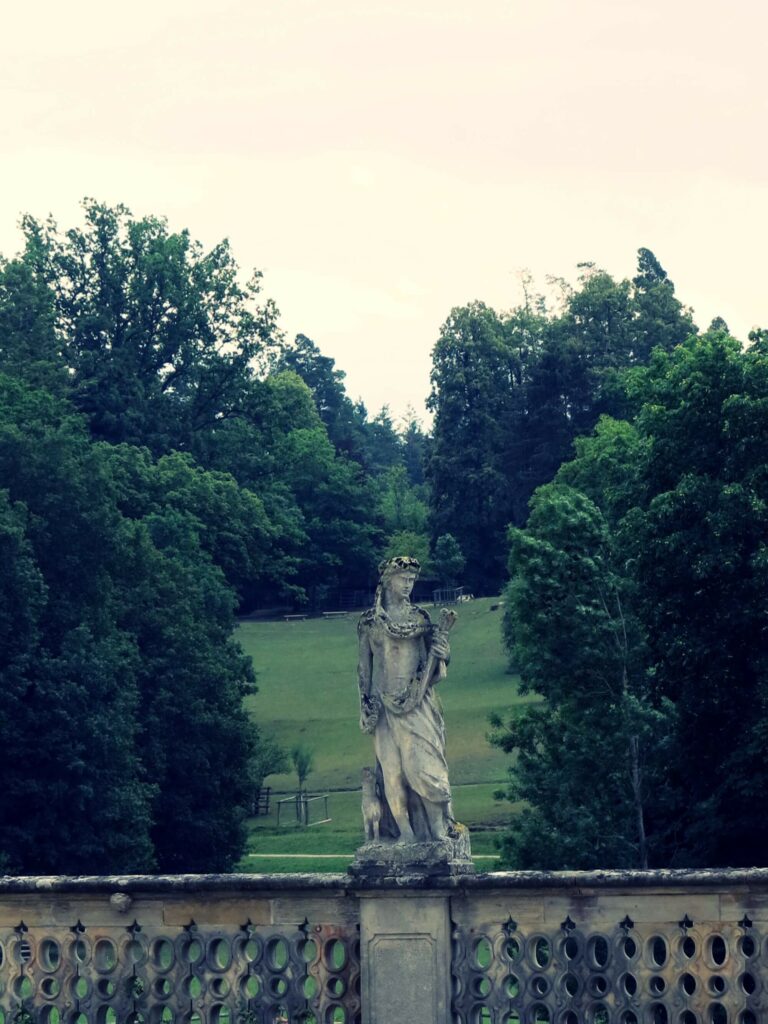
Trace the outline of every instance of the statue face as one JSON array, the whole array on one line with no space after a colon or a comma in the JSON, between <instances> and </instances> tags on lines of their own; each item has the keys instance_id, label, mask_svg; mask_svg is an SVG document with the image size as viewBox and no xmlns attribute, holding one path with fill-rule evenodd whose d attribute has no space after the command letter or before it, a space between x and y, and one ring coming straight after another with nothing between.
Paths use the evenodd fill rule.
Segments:
<instances>
[{"instance_id":1,"label":"statue face","mask_svg":"<svg viewBox=\"0 0 768 1024\"><path fill-rule=\"evenodd\" d=\"M407 600L410 596L416 580L416 575L411 573L397 573L390 578L386 584L386 588L390 593L398 598Z\"/></svg>"}]
</instances>

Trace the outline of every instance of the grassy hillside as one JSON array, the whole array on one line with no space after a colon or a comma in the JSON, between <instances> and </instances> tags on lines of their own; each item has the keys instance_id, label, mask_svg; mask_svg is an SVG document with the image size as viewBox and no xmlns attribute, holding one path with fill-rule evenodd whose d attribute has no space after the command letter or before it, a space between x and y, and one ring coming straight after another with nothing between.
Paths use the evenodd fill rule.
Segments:
<instances>
[{"instance_id":1,"label":"grassy hillside","mask_svg":"<svg viewBox=\"0 0 768 1024\"><path fill-rule=\"evenodd\" d=\"M361 840L359 779L361 766L373 763L372 740L358 728L356 614L336 620L309 619L303 622L247 622L240 625L237 638L251 656L258 675L259 692L248 701L258 722L288 749L300 743L313 751L315 766L308 783L310 792L330 792L329 812L334 821L306 829L276 825L274 813L269 819L253 819L250 852L258 855L242 862L247 870L338 870ZM493 853L491 832L509 817L510 805L493 800L493 791L505 780L509 757L489 745L486 739L488 713L516 707L533 697L519 698L516 677L508 674L500 636L500 611L491 611L492 599L482 599L459 606L459 620L452 634L452 660L447 679L439 685L446 721L448 759L457 817L472 827L474 853ZM292 774L269 778L273 791L292 793L296 785ZM271 854L322 854L323 863L292 862L290 857L271 859Z\"/></svg>"}]
</instances>

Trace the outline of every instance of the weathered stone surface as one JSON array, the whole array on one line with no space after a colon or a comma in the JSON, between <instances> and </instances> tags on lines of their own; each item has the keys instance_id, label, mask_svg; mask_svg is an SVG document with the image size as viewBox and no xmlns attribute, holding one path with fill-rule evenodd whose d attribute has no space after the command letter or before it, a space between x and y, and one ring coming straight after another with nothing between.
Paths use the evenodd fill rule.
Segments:
<instances>
[{"instance_id":1,"label":"weathered stone surface","mask_svg":"<svg viewBox=\"0 0 768 1024\"><path fill-rule=\"evenodd\" d=\"M446 1024L450 1019L450 962L446 954L450 941L449 901L447 896L420 895L410 900L399 897L373 895L361 900L362 1024L388 1024L395 1021L423 1021L432 1024Z\"/></svg>"},{"instance_id":2,"label":"weathered stone surface","mask_svg":"<svg viewBox=\"0 0 768 1024\"><path fill-rule=\"evenodd\" d=\"M470 854L469 834L465 826L455 826L455 836L426 842L400 843L373 841L366 843L358 849L355 860L349 870L353 876L375 876L381 878L402 878L420 874L433 877L456 876L472 873L475 869Z\"/></svg>"},{"instance_id":3,"label":"weathered stone surface","mask_svg":"<svg viewBox=\"0 0 768 1024\"><path fill-rule=\"evenodd\" d=\"M367 843L356 859L353 871L357 875L367 867L376 875L412 873L421 858L426 873L459 874L471 869L468 836L454 820L445 750L445 725L433 687L445 677L450 651L447 635L457 616L443 609L438 625L434 625L426 611L410 604L410 595L420 566L416 560L402 555L382 564L374 606L362 615L358 626L359 656L360 726L373 736L377 767L363 769L363 816ZM446 867L453 858L458 862L454 871ZM388 851L387 843L398 847Z\"/></svg>"}]
</instances>

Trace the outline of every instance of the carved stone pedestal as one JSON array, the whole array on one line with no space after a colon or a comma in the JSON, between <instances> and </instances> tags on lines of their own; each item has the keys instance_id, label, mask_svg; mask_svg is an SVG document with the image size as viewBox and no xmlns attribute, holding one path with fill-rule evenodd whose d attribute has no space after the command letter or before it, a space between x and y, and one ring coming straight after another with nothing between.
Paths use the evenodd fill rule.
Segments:
<instances>
[{"instance_id":1,"label":"carved stone pedestal","mask_svg":"<svg viewBox=\"0 0 768 1024\"><path fill-rule=\"evenodd\" d=\"M387 1024L416 1021L426 1024L450 1024L451 991L449 891L430 891L431 880L470 875L475 871L470 852L469 834L465 826L457 826L454 838L400 845L391 841L372 841L361 846L349 871L359 886L362 996L362 1024Z\"/></svg>"},{"instance_id":2,"label":"carved stone pedestal","mask_svg":"<svg viewBox=\"0 0 768 1024\"><path fill-rule=\"evenodd\" d=\"M407 900L402 893L360 892L362 1024L394 1024L398 1022L419 1022L425 1024L450 1024L451 991L449 898L447 893L409 892Z\"/></svg>"},{"instance_id":3,"label":"carved stone pedestal","mask_svg":"<svg viewBox=\"0 0 768 1024\"><path fill-rule=\"evenodd\" d=\"M456 829L457 835L453 838L406 844L401 844L390 841L371 841L364 844L358 849L354 861L348 870L356 878L374 878L400 880L406 877L442 877L471 874L476 870L471 858L469 834L465 826L459 825Z\"/></svg>"}]
</instances>

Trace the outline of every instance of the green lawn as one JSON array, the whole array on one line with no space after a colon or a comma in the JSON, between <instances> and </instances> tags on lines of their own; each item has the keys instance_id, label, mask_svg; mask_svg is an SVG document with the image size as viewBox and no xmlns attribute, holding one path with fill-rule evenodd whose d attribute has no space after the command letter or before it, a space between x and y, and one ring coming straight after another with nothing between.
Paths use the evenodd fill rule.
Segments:
<instances>
[{"instance_id":1,"label":"green lawn","mask_svg":"<svg viewBox=\"0 0 768 1024\"><path fill-rule=\"evenodd\" d=\"M308 781L310 793L328 792L331 822L303 828L289 824L276 827L276 814L251 820L249 853L239 867L251 871L344 870L354 849L362 840L359 784L360 766L373 763L372 738L359 732L356 675L356 614L337 620L309 619L303 622L245 622L238 629L238 639L252 658L258 677L259 692L249 699L249 707L260 724L288 749L299 743L314 751L314 769ZM490 612L491 599L482 599L459 606L459 620L452 634L452 660L447 679L439 686L446 720L448 758L456 816L472 829L473 854L492 855L494 834L510 816L510 804L493 800L493 792L505 781L509 757L487 744L488 713L518 707L530 698L519 698L516 677L508 674L500 638L500 611ZM289 795L296 786L292 774L269 777L273 793ZM293 859L282 855L323 855L322 860ZM489 868L492 860L478 862Z\"/></svg>"}]
</instances>

